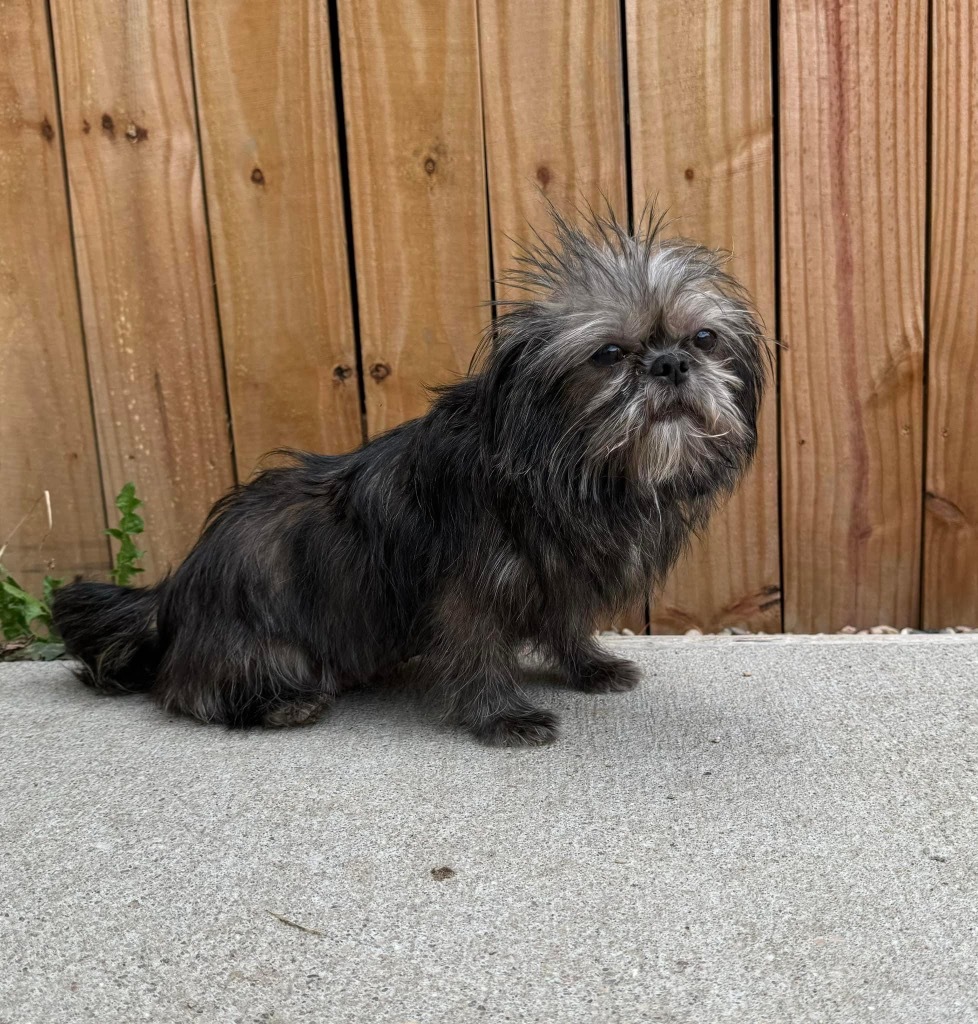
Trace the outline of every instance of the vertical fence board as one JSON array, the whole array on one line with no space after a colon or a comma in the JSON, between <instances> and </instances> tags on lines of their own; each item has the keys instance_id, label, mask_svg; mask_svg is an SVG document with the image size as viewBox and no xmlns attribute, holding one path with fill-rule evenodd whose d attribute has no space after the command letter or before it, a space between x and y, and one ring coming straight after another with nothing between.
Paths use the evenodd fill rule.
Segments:
<instances>
[{"instance_id":1,"label":"vertical fence board","mask_svg":"<svg viewBox=\"0 0 978 1024\"><path fill-rule=\"evenodd\" d=\"M978 379L978 7L969 0L943 0L934 3L932 86L930 293L927 474L925 504L923 624L933 628L959 624L978 625L978 466L974 439L978 433L978 403L974 402Z\"/></svg>"},{"instance_id":2,"label":"vertical fence board","mask_svg":"<svg viewBox=\"0 0 978 1024\"><path fill-rule=\"evenodd\" d=\"M429 402L423 385L449 381L466 369L488 313L479 305L489 299L488 248L476 13L474 0L448 0L439 4L390 4L380 0L339 0L342 61L361 334L369 431L373 434L426 411Z\"/></svg>"},{"instance_id":3,"label":"vertical fence board","mask_svg":"<svg viewBox=\"0 0 978 1024\"><path fill-rule=\"evenodd\" d=\"M108 562L104 515L73 264L57 104L45 7L33 0L4 0L0 5L0 189L0 545L8 544L1 558L22 584L33 588L48 570L64 575L106 569ZM44 489L50 492L53 527L49 531Z\"/></svg>"},{"instance_id":4,"label":"vertical fence board","mask_svg":"<svg viewBox=\"0 0 978 1024\"><path fill-rule=\"evenodd\" d=\"M926 4L786 1L781 4L782 274L783 335L788 347L782 356L785 621L791 631L834 630L846 625L865 626L880 620L898 626L915 625L918 619L922 436L922 331L925 173Z\"/></svg>"},{"instance_id":5,"label":"vertical fence board","mask_svg":"<svg viewBox=\"0 0 978 1024\"><path fill-rule=\"evenodd\" d=\"M185 8L164 0L122 5L108 0L62 0L52 5L82 303L105 490L109 498L129 478L146 502L148 570L157 572L181 557L198 530L208 506L232 481L226 405L202 194Z\"/></svg>"},{"instance_id":6,"label":"vertical fence board","mask_svg":"<svg viewBox=\"0 0 978 1024\"><path fill-rule=\"evenodd\" d=\"M193 0L190 9L206 185L239 477L246 478L263 452L282 445L337 453L355 446L362 440L327 12L325 4L256 4L238 0L222 4Z\"/></svg>"},{"instance_id":7,"label":"vertical fence board","mask_svg":"<svg viewBox=\"0 0 978 1024\"><path fill-rule=\"evenodd\" d=\"M481 0L479 8L488 174L494 265L497 276L513 263L513 238L524 243L532 238L531 227L546 233L549 218L540 192L568 215L585 201L600 209L604 195L622 220L626 214L626 174L619 10L618 0L599 0L585 5L573 0L544 0L530 5L519 0ZM515 297L504 287L497 287L497 297Z\"/></svg>"},{"instance_id":8,"label":"vertical fence board","mask_svg":"<svg viewBox=\"0 0 978 1024\"><path fill-rule=\"evenodd\" d=\"M547 236L550 220L541 193L573 221L575 208L587 203L600 210L606 200L623 221L627 212L622 61L618 0L601 0L589 5L572 0L547 0L531 5L518 0L480 0L479 9L488 178L494 268L497 279L512 265L515 241L532 241L532 228ZM645 627L645 603L614 624L640 631ZM496 298L518 298L522 293L500 281L496 287Z\"/></svg>"},{"instance_id":9,"label":"vertical fence board","mask_svg":"<svg viewBox=\"0 0 978 1024\"><path fill-rule=\"evenodd\" d=\"M732 250L736 257L731 269L750 288L770 334L774 334L774 201L770 34L770 5L760 0L710 0L701 4L649 4L628 0L627 30L634 202L638 210L652 193L669 216L668 231ZM778 542L777 398L773 382L760 416L760 443L757 462L740 489L677 568L650 610L653 631L672 632L694 627L710 632L730 625L777 632L781 621Z\"/></svg>"}]
</instances>

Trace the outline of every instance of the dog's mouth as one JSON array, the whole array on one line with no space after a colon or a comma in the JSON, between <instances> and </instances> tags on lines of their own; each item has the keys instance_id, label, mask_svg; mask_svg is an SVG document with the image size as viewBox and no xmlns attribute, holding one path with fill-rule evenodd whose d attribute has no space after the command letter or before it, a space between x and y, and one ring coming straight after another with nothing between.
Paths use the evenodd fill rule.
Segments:
<instances>
[{"instance_id":1,"label":"dog's mouth","mask_svg":"<svg viewBox=\"0 0 978 1024\"><path fill-rule=\"evenodd\" d=\"M659 422L666 422L673 421L685 418L690 418L693 414L682 402L675 402L664 409L656 410L653 416L654 421Z\"/></svg>"},{"instance_id":2,"label":"dog's mouth","mask_svg":"<svg viewBox=\"0 0 978 1024\"><path fill-rule=\"evenodd\" d=\"M650 412L650 418L653 424L662 424L688 420L700 426L705 425L704 418L701 412L692 406L689 402L677 397L666 403L658 402L654 404Z\"/></svg>"},{"instance_id":3,"label":"dog's mouth","mask_svg":"<svg viewBox=\"0 0 978 1024\"><path fill-rule=\"evenodd\" d=\"M719 418L720 402L711 400L709 393L704 394L701 389L687 385L680 387L648 386L644 398L644 412L648 429L658 432L668 430L672 436L688 433L703 440L722 437L737 430L737 425Z\"/></svg>"}]
</instances>

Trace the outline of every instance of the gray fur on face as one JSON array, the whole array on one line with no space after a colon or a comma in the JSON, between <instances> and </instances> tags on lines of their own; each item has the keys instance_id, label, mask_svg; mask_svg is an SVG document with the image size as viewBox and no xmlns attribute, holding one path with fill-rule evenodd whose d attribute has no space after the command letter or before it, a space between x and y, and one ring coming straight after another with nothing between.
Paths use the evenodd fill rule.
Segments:
<instances>
[{"instance_id":1,"label":"gray fur on face","mask_svg":"<svg viewBox=\"0 0 978 1024\"><path fill-rule=\"evenodd\" d=\"M507 312L491 329L483 348L493 348L497 359L517 351L522 370L563 389L574 415L568 418L568 432L589 430L588 457L597 473L609 459L616 460L650 487L675 478L697 479L720 453L737 454L752 431L769 356L760 324L743 287L725 271L729 255L685 239L663 238L650 209L638 234L631 235L613 219L590 215L589 231L573 228L554 210L554 238L523 247L517 269L503 279L525 293L526 298L498 304ZM649 362L658 352L680 351L691 367L682 392L649 374ZM605 344L620 345L627 354L622 363L596 369L591 357ZM718 342L710 352L699 351L691 339L703 328L715 332ZM560 445L551 455L560 461Z\"/></svg>"}]
</instances>

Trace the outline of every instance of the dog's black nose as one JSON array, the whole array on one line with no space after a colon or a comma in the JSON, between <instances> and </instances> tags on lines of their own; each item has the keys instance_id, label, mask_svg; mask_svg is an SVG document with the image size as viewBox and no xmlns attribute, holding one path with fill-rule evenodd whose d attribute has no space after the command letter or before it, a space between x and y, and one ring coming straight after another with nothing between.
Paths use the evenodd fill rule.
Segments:
<instances>
[{"instance_id":1,"label":"dog's black nose","mask_svg":"<svg viewBox=\"0 0 978 1024\"><path fill-rule=\"evenodd\" d=\"M684 381L688 374L689 368L689 363L686 357L678 353L662 353L657 356L651 364L649 371L653 376L667 378L673 385L678 385Z\"/></svg>"}]
</instances>

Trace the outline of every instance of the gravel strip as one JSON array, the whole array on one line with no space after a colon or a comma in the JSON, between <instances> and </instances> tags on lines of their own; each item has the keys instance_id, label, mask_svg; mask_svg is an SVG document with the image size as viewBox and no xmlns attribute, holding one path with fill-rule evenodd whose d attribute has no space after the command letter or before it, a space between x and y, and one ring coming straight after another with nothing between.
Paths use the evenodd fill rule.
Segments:
<instances>
[{"instance_id":1,"label":"gravel strip","mask_svg":"<svg viewBox=\"0 0 978 1024\"><path fill-rule=\"evenodd\" d=\"M978 633L978 626L958 626L935 629L898 628L888 625L879 625L861 629L847 625L831 635L919 635L964 634ZM716 633L707 634L701 630L694 628L685 631L685 636L723 635L728 636L755 635L762 636L779 634L768 634L763 631L754 632L740 627L733 626L725 628ZM628 628L620 630L603 630L600 635L608 637L637 635Z\"/></svg>"}]
</instances>

